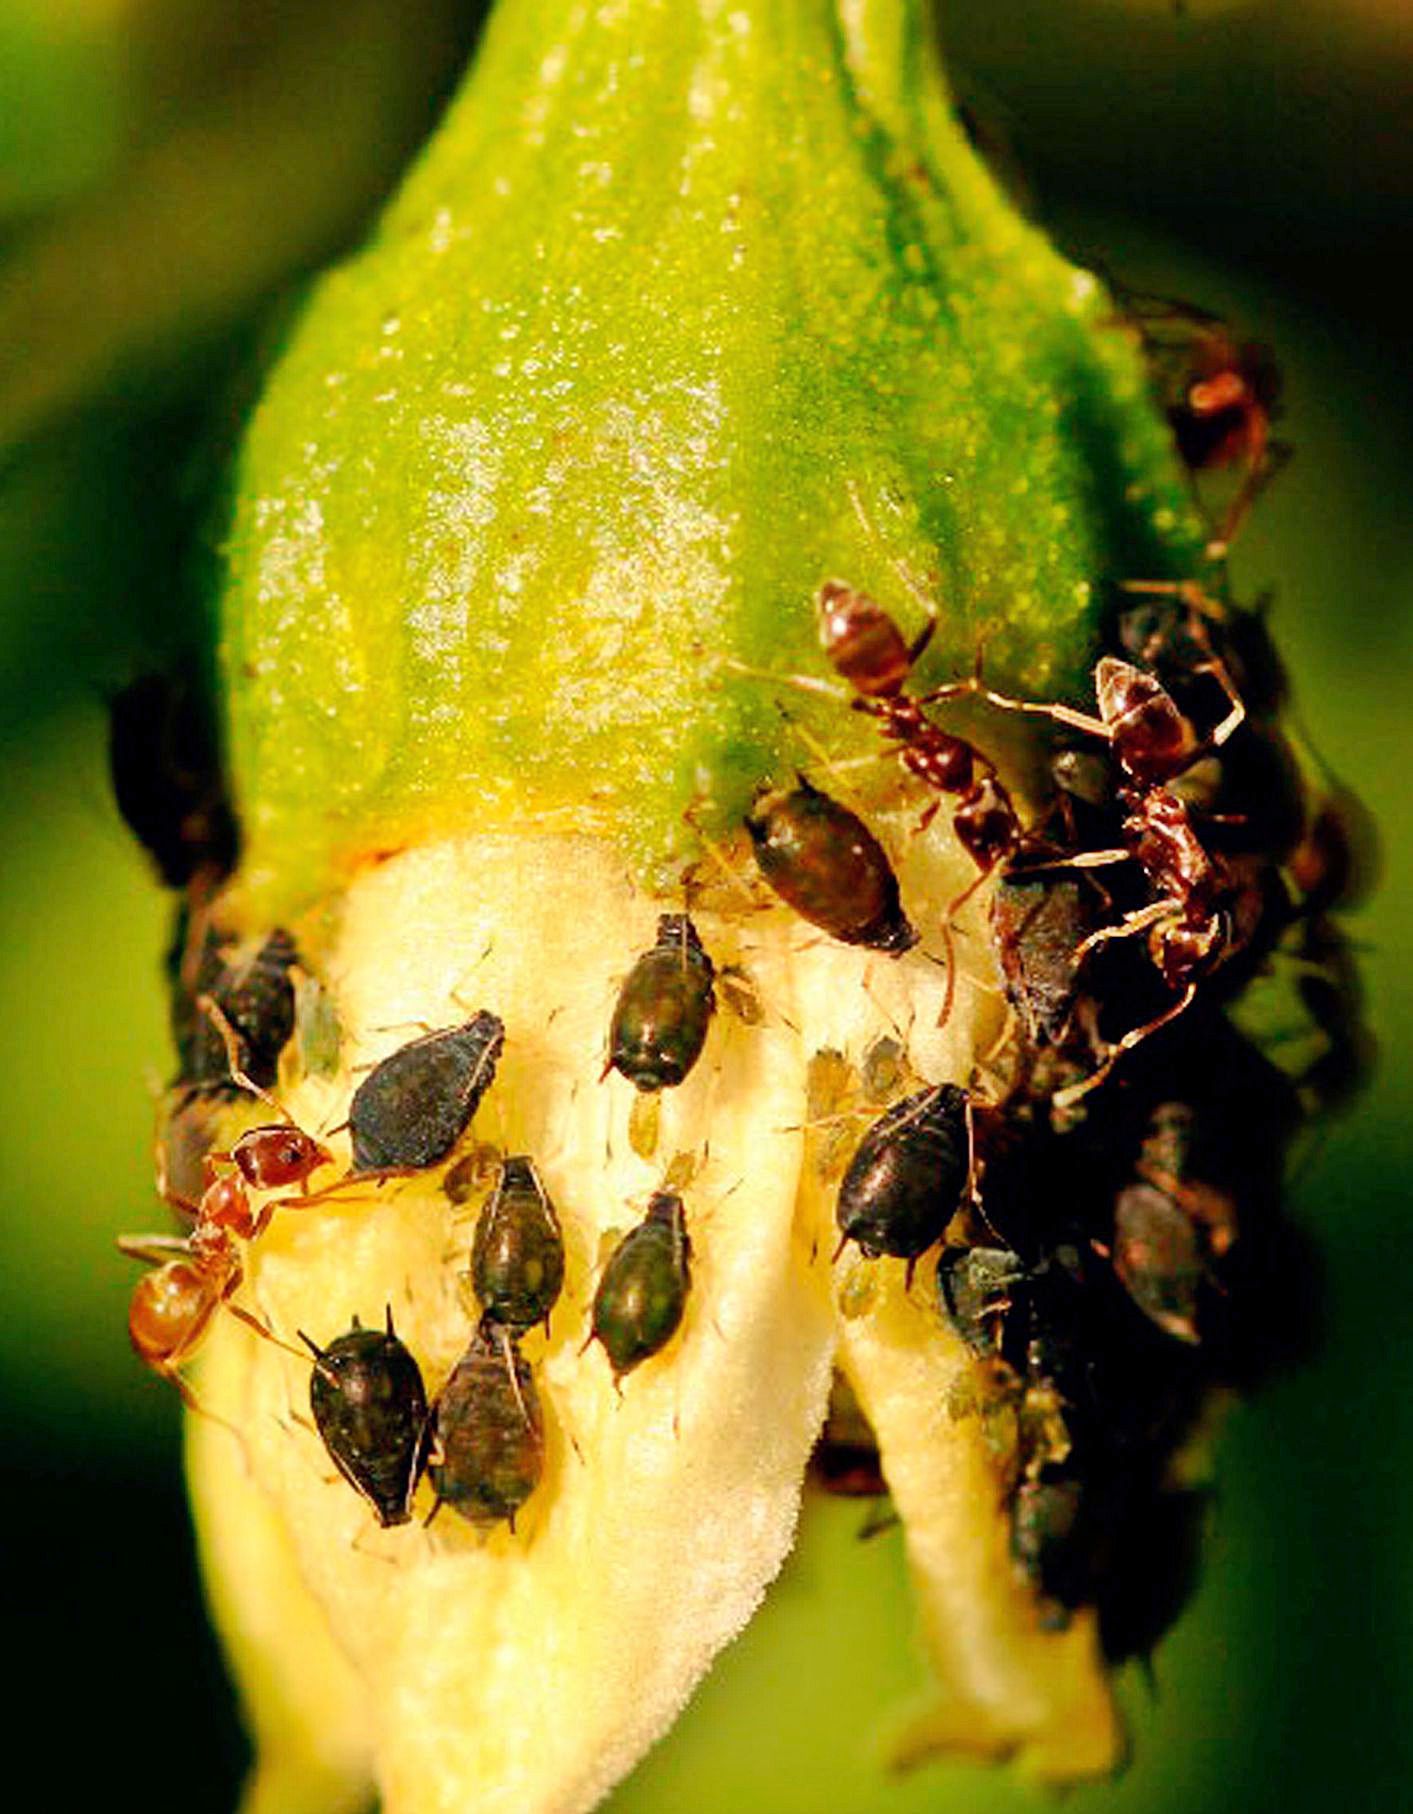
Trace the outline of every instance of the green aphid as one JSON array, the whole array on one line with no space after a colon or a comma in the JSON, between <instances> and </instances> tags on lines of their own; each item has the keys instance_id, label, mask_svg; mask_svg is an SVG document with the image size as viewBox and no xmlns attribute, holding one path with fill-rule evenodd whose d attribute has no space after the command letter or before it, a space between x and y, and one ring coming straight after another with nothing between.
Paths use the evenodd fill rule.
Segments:
<instances>
[{"instance_id":1,"label":"green aphid","mask_svg":"<svg viewBox=\"0 0 1413 1814\"><path fill-rule=\"evenodd\" d=\"M620 991L611 1023L607 1069L616 1069L641 1091L654 1092L681 1084L699 1058L715 1008L715 968L687 914L666 914L659 917L656 944L636 960Z\"/></svg>"},{"instance_id":2,"label":"green aphid","mask_svg":"<svg viewBox=\"0 0 1413 1814\"><path fill-rule=\"evenodd\" d=\"M682 1200L675 1192L655 1192L644 1218L618 1245L605 1267L594 1298L590 1341L598 1340L604 1348L617 1380L665 1347L681 1323L690 1284L690 1246Z\"/></svg>"},{"instance_id":3,"label":"green aphid","mask_svg":"<svg viewBox=\"0 0 1413 1814\"><path fill-rule=\"evenodd\" d=\"M488 1317L483 1320L435 1402L432 1456L428 1471L438 1499L432 1515L445 1503L478 1527L508 1521L513 1531L516 1513L534 1491L542 1475L544 1460L543 1419L530 1368L520 1354L513 1335Z\"/></svg>"},{"instance_id":4,"label":"green aphid","mask_svg":"<svg viewBox=\"0 0 1413 1814\"><path fill-rule=\"evenodd\" d=\"M562 1289L565 1265L563 1236L557 1215L529 1156L509 1156L503 1161L496 1187L478 1220L472 1253L471 1284L484 1312L497 1323L519 1332L547 1319Z\"/></svg>"}]
</instances>

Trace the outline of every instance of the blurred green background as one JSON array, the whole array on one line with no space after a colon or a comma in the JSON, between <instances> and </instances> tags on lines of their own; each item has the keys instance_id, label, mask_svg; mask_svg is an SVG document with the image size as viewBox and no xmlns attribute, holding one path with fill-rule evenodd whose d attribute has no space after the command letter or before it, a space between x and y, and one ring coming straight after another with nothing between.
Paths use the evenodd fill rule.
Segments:
<instances>
[{"instance_id":1,"label":"blurred green background","mask_svg":"<svg viewBox=\"0 0 1413 1814\"><path fill-rule=\"evenodd\" d=\"M451 0L0 0L0 1036L7 1095L0 1123L0 1343L5 1591L18 1675L7 1695L11 1729L39 1749L60 1806L138 1797L150 1814L229 1809L245 1762L235 1708L201 1610L179 1477L177 1401L129 1357L123 1326L133 1270L111 1247L118 1230L161 1225L150 1193L151 1084L169 1069L157 968L167 910L109 803L104 765L105 695L167 654L190 576L190 526L213 473L209 418L229 410L230 374L293 281L356 236L431 121L472 44L482 7ZM1293 1192L1298 1218L1324 1251L1328 1323L1318 1360L1236 1413L1223 1442L1201 1590L1145 1675L1127 1672L1137 1756L1124 1780L1073 1797L1082 1813L1405 1807L1413 1800L1413 1578L1403 1526L1413 1475L1413 1365L1406 1295L1413 955L1407 908L1413 658L1413 431L1401 259L1413 226L1413 19L1403 0L948 0L942 22L955 80L1061 244L1139 286L1190 297L1274 343L1287 377L1285 432L1299 450L1241 538L1233 568L1243 595L1272 584L1299 715L1316 745L1376 810L1387 850L1384 890L1356 921L1383 1063L1360 1106L1309 1144ZM619 1814L743 1807L776 1810L1028 1809L1045 1802L1002 1776L943 1766L895 1786L879 1774L878 1735L921 1678L897 1533L858 1543L859 1508L818 1502L765 1612L718 1666L674 1735L614 1798Z\"/></svg>"}]
</instances>

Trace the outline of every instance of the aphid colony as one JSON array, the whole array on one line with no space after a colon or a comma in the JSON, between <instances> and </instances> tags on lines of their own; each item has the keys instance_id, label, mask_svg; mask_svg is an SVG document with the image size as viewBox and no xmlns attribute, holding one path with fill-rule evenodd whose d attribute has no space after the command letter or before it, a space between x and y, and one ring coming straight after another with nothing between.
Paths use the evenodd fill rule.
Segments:
<instances>
[{"instance_id":1,"label":"aphid colony","mask_svg":"<svg viewBox=\"0 0 1413 1814\"><path fill-rule=\"evenodd\" d=\"M182 1049L188 1075L168 1133L191 1134L186 1120L208 1092L244 1091L273 1108L280 1120L242 1133L228 1151L201 1153L202 1193L196 1200L171 1187L163 1148L158 1189L193 1225L187 1237L123 1237L122 1250L157 1266L137 1282L129 1319L134 1348L198 1412L203 1408L180 1375L223 1305L263 1339L281 1339L233 1298L245 1275L242 1247L258 1239L276 1212L324 1202L347 1186L422 1173L450 1157L494 1080L506 1035L500 1018L488 1011L401 1045L368 1072L348 1104L351 1163L344 1177L315 1195L307 1189L311 1173L333 1161L326 1148L294 1123L252 1071L273 1077L296 1020L293 979L299 958L288 935L278 930L249 959L215 968L207 958L195 1015L210 1025L226 1059L224 1076L211 1078L205 1043L193 1033ZM565 1280L565 1249L558 1215L530 1155L495 1156L495 1184L478 1217L466 1280L476 1316L472 1339L435 1398L429 1400L417 1360L395 1332L390 1308L382 1331L358 1323L328 1342L298 1331L313 1358L309 1398L316 1427L343 1478L364 1497L383 1527L405 1523L424 1472L436 1495L430 1518L446 1503L478 1527L513 1521L543 1473L544 1425L535 1379L518 1345L528 1329L548 1322ZM714 970L687 915L663 915L656 945L640 956L620 990L610 1030L609 1062L647 1093L681 1082L699 1057L714 1007ZM589 1340L602 1345L616 1382L665 1348L682 1320L690 1284L690 1243L682 1197L662 1188L606 1261L592 1303ZM447 1196L461 1197L469 1168L464 1160L446 1174ZM249 1195L298 1186L299 1195L269 1197L257 1211Z\"/></svg>"},{"instance_id":2,"label":"aphid colony","mask_svg":"<svg viewBox=\"0 0 1413 1814\"><path fill-rule=\"evenodd\" d=\"M1286 685L1261 617L1187 581L1127 581L1113 588L1094 674L1094 709L1009 697L972 677L913 687L937 620L909 639L885 607L849 583L828 580L814 599L820 648L835 677L774 677L867 717L921 801L916 836L943 810L975 874L952 902L907 903L887 849L858 813L810 779L761 787L742 824L762 883L827 937L895 959L938 948L954 974L951 922L969 895L990 880L989 931L1011 1022L997 1094L914 1076L901 1042L884 1037L856 1056L822 1047L809 1060L807 1154L833 1189L841 1265L900 1260L972 1356L971 1383L951 1411L981 1417L1004 1486L1014 1557L1051 1620L1093 1603L1111 1656L1145 1650L1176 1613L1188 1585L1201 1500L1174 1463L1215 1385L1245 1385L1303 1348L1312 1285L1279 1204L1285 1153L1310 1109L1344 1101L1366 1073L1371 1050L1349 947L1329 917L1368 885L1370 836L1357 800L1336 786L1315 807L1278 720ZM493 1178L476 1225L465 1282L472 1337L435 1394L392 1324L307 1333L312 1418L337 1469L385 1527L407 1523L420 1482L475 1526L513 1523L544 1470L544 1412L523 1338L551 1318L566 1276L561 1223L532 1156L456 1150L495 1077L507 1030L493 1011L406 1042L370 1070L347 1106L352 1163L336 1184L311 1194L309 1178L333 1159L269 1094L297 1022L306 1068L323 1047L337 1069L337 1031L316 1024L330 1004L283 930L243 952L214 927L209 898L234 863L236 831L184 690L144 681L114 702L112 761L119 804L168 882L188 890L170 960L180 1077L159 1171L160 1192L191 1224L184 1237L125 1237L123 1250L154 1264L134 1290L129 1327L139 1355L197 1405L180 1372L223 1307L268 1340L283 1340L236 1300L248 1250L278 1213L451 1162L441 1186L458 1203ZM1268 437L1278 386L1264 355L1195 313L1134 306L1181 453L1195 476L1233 468L1238 482L1209 550L1222 553L1280 454ZM762 1009L741 973L715 964L688 912L672 912L622 982L607 1030L606 1065L634 1085L633 1149L652 1157L660 1093L680 1086L700 1059L720 997L751 1025ZM687 1210L670 1173L599 1271L585 1345L601 1345L617 1385L677 1335L692 1286ZM959 698L1048 724L1050 796L1027 822L991 757L938 719ZM1285 967L1316 1055L1282 1071L1226 1015L1256 975ZM839 1381L814 1470L833 1491L885 1492L868 1424ZM245 1092L277 1117L214 1152L215 1109Z\"/></svg>"}]
</instances>

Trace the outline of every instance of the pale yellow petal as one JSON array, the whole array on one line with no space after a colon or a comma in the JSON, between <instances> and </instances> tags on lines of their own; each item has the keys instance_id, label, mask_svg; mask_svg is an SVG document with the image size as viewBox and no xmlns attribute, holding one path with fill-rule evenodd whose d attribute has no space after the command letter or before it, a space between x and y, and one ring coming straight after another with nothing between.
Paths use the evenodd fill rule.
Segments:
<instances>
[{"instance_id":1,"label":"pale yellow petal","mask_svg":"<svg viewBox=\"0 0 1413 1814\"><path fill-rule=\"evenodd\" d=\"M307 1422L308 1367L227 1320L214 1339L200 1389L245 1431L256 1486L286 1530L294 1565L363 1686L362 1720L388 1814L436 1814L449 1809L565 1810L591 1807L669 1725L719 1648L740 1630L791 1547L805 1462L824 1410L834 1341L825 1263L795 1249L793 1221L802 1114L799 1038L777 1014L755 1029L719 1015L697 1072L663 1104L660 1163L644 1164L627 1140L633 1089L618 1077L598 1081L616 983L653 935L656 904L634 893L604 847L584 841L490 837L403 854L354 885L328 962L355 1066L400 1044L423 1022L440 1025L490 1006L508 1023L501 1071L477 1118L475 1137L533 1154L565 1224L569 1276L548 1337L527 1336L549 1426L546 1476L516 1526L485 1538L445 1510L434 1524L381 1531L329 1463ZM322 1343L388 1304L435 1390L470 1337L470 1321L455 1288L474 1229L431 1180L359 1187L356 1202L281 1211L253 1254L250 1302L288 1339L302 1328ZM603 1235L634 1222L672 1154L695 1153L699 1167L685 1193L696 1258L686 1320L668 1349L615 1387L601 1351L581 1352ZM238 1632L253 1622L250 1600L281 1589L249 1556L219 1508L242 1464L237 1445L215 1425L202 1442L198 1501L226 1624ZM326 1089L311 1082L292 1094L291 1107L311 1127L343 1117L351 1077ZM723 961L744 956L741 933L700 914L702 936ZM746 959L765 1000L780 997L779 960L762 950Z\"/></svg>"}]
</instances>

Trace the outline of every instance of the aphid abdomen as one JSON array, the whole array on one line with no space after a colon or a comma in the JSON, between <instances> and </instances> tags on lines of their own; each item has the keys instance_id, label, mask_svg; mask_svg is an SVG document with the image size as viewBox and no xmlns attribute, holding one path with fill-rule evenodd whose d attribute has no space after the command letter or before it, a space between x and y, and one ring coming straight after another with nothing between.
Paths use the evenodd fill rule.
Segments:
<instances>
[{"instance_id":1,"label":"aphid abdomen","mask_svg":"<svg viewBox=\"0 0 1413 1814\"><path fill-rule=\"evenodd\" d=\"M513 1156L503 1162L499 1183L478 1219L472 1254L472 1285L485 1314L511 1330L524 1330L547 1318L562 1289L565 1261L563 1238L557 1215L529 1157Z\"/></svg>"},{"instance_id":2,"label":"aphid abdomen","mask_svg":"<svg viewBox=\"0 0 1413 1814\"><path fill-rule=\"evenodd\" d=\"M607 1262L595 1295L592 1313L592 1337L601 1343L618 1378L663 1349L681 1324L690 1285L690 1241L686 1232L684 1207L679 1196L662 1191L653 1197L646 1218L627 1234Z\"/></svg>"},{"instance_id":3,"label":"aphid abdomen","mask_svg":"<svg viewBox=\"0 0 1413 1814\"><path fill-rule=\"evenodd\" d=\"M453 1149L493 1080L504 1037L504 1025L496 1015L483 1010L462 1026L435 1032L401 1047L375 1066L353 1095L349 1112L354 1172L424 1168L438 1162Z\"/></svg>"},{"instance_id":4,"label":"aphid abdomen","mask_svg":"<svg viewBox=\"0 0 1413 1814\"><path fill-rule=\"evenodd\" d=\"M861 945L897 956L912 948L919 937L903 913L897 879L881 844L855 814L803 780L797 790L760 799L746 821L761 872L770 887L804 918L844 943Z\"/></svg>"},{"instance_id":5,"label":"aphid abdomen","mask_svg":"<svg viewBox=\"0 0 1413 1814\"><path fill-rule=\"evenodd\" d=\"M940 1239L959 1204L971 1170L965 1091L953 1085L940 1085L918 1092L895 1105L864 1134L840 1187L835 1216L843 1238L856 1242L867 1258L888 1255L912 1260Z\"/></svg>"},{"instance_id":6,"label":"aphid abdomen","mask_svg":"<svg viewBox=\"0 0 1413 1814\"><path fill-rule=\"evenodd\" d=\"M620 991L610 1029L609 1064L645 1092L680 1085L700 1057L715 1006L715 969L687 915L662 915L659 920L656 945L638 958Z\"/></svg>"},{"instance_id":7,"label":"aphid abdomen","mask_svg":"<svg viewBox=\"0 0 1413 1814\"><path fill-rule=\"evenodd\" d=\"M534 1491L543 1471L543 1420L531 1371L509 1334L484 1321L443 1387L434 1411L436 1457L429 1470L437 1496L473 1524L484 1526L510 1520Z\"/></svg>"},{"instance_id":8,"label":"aphid abdomen","mask_svg":"<svg viewBox=\"0 0 1413 1814\"><path fill-rule=\"evenodd\" d=\"M417 1361L391 1329L360 1328L355 1319L354 1327L321 1351L308 1342L316 1357L310 1381L310 1408L326 1448L346 1479L369 1502L384 1528L409 1521L411 1502L424 1464L428 1419L425 1391Z\"/></svg>"}]
</instances>

